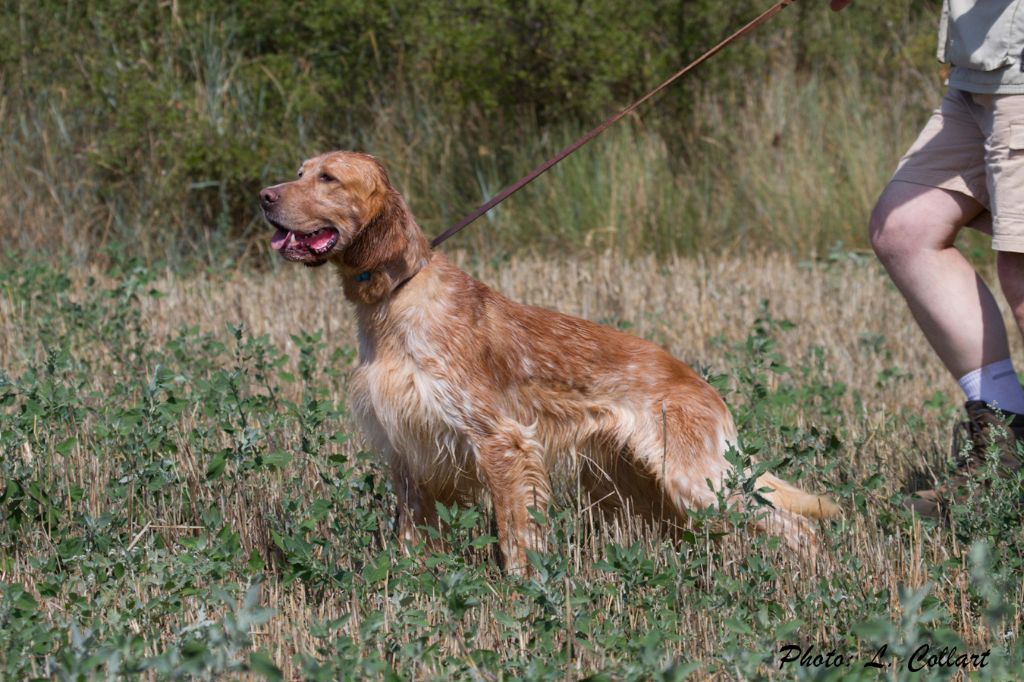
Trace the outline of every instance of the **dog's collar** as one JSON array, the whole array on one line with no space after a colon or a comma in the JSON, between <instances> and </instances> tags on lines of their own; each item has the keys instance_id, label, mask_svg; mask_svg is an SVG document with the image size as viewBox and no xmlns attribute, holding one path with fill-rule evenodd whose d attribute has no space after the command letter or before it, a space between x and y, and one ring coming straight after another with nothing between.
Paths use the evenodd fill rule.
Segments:
<instances>
[{"instance_id":1,"label":"dog's collar","mask_svg":"<svg viewBox=\"0 0 1024 682\"><path fill-rule=\"evenodd\" d=\"M372 271L365 271L356 275L353 279L357 282L366 282L370 280L372 276ZM401 281L394 287L393 291L396 291L401 288L418 273L419 273L420 268Z\"/></svg>"}]
</instances>

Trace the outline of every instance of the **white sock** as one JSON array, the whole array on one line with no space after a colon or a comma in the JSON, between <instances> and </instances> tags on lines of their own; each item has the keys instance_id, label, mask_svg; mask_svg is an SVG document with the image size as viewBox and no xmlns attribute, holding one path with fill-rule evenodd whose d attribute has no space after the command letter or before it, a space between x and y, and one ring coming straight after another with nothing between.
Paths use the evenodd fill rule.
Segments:
<instances>
[{"instance_id":1,"label":"white sock","mask_svg":"<svg viewBox=\"0 0 1024 682\"><path fill-rule=\"evenodd\" d=\"M968 400L980 400L994 405L1001 410L1024 415L1024 390L1021 386L1011 360L1005 359L982 367L967 374L959 379L959 383Z\"/></svg>"}]
</instances>

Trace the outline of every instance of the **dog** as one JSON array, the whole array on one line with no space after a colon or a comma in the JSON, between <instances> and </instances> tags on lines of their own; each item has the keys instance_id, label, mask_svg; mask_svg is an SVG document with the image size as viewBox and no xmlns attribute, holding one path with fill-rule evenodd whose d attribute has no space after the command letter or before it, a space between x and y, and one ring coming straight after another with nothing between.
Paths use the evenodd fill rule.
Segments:
<instances>
[{"instance_id":1,"label":"dog","mask_svg":"<svg viewBox=\"0 0 1024 682\"><path fill-rule=\"evenodd\" d=\"M350 380L352 411L371 446L387 460L398 501L398 531L402 542L415 544L420 527L438 525L436 503L465 504L486 491L492 501L501 551L508 570L528 570L527 550L543 550L545 537L528 510L546 510L551 492L551 471L569 462L598 497L629 498L633 512L685 520L687 511L716 505L720 491L743 504L744 497L721 489L731 467L724 455L738 440L733 420L720 395L693 370L651 342L602 325L509 300L457 268L443 254L433 251L401 195L394 189L383 166L371 156L352 152L331 152L304 161L295 180L265 188L258 195L265 218L276 230L270 245L287 260L313 266L333 263L357 318L359 363ZM830 499L802 491L768 473L756 480L769 504L755 524L759 530L780 535L792 549L814 551L815 534L807 518L827 518L839 510Z\"/></svg>"}]
</instances>

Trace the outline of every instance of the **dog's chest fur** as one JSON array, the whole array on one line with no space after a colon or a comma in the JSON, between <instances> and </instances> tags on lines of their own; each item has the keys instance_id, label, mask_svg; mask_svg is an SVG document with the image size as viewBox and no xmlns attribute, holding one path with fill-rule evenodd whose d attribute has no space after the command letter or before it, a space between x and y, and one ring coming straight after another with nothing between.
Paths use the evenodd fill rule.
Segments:
<instances>
[{"instance_id":1,"label":"dog's chest fur","mask_svg":"<svg viewBox=\"0 0 1024 682\"><path fill-rule=\"evenodd\" d=\"M456 363L442 354L451 349L444 349L431 334L436 332L436 320L426 319L439 314L440 302L422 300L419 308L411 306L389 311L390 319L370 321L361 325L359 340L360 364L353 374L351 389L353 413L372 446L387 456L392 467L398 466L414 479L438 490L475 487L477 478L472 448L466 436L466 415L473 410L473 398L459 376L452 371ZM388 333L380 333L382 325L388 325Z\"/></svg>"}]
</instances>

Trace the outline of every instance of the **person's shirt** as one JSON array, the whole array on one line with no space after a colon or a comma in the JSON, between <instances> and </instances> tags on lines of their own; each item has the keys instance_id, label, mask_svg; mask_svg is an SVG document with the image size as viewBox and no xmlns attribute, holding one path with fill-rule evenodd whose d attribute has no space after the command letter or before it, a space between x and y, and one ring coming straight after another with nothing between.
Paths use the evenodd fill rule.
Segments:
<instances>
[{"instance_id":1,"label":"person's shirt","mask_svg":"<svg viewBox=\"0 0 1024 682\"><path fill-rule=\"evenodd\" d=\"M938 59L951 65L948 84L952 88L978 93L1009 94L1024 94L1024 0L944 0L939 30Z\"/></svg>"}]
</instances>

